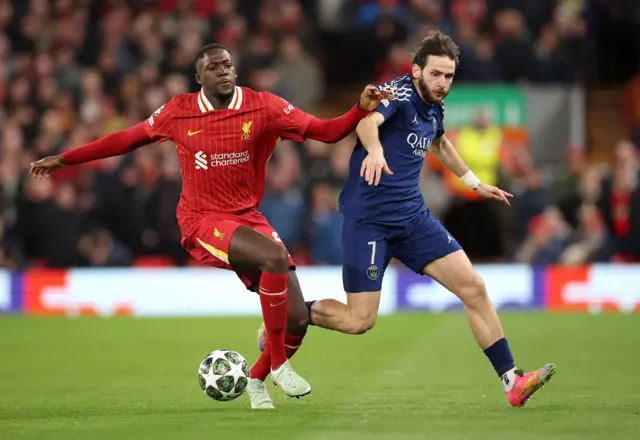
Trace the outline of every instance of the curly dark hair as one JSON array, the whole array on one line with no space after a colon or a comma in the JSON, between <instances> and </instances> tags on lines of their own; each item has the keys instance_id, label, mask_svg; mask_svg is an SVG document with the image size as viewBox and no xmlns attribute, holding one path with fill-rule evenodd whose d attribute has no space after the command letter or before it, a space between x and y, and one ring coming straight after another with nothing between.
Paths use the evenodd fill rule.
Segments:
<instances>
[{"instance_id":1,"label":"curly dark hair","mask_svg":"<svg viewBox=\"0 0 640 440\"><path fill-rule=\"evenodd\" d=\"M460 52L459 48L449 36L439 31L430 31L420 44L416 52L412 63L418 65L421 69L425 67L429 55L440 56L446 56L453 60L457 66L459 63L459 56Z\"/></svg>"}]
</instances>

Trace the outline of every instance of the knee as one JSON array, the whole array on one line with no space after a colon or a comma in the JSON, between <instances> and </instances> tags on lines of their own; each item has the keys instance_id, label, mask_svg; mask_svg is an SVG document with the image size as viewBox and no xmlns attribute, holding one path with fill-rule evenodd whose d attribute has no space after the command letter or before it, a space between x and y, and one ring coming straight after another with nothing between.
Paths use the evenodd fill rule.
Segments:
<instances>
[{"instance_id":1,"label":"knee","mask_svg":"<svg viewBox=\"0 0 640 440\"><path fill-rule=\"evenodd\" d=\"M289 264L289 255L287 251L284 247L274 244L269 252L266 257L263 263L261 268L260 268L262 272L279 274L283 273L287 273Z\"/></svg>"},{"instance_id":2,"label":"knee","mask_svg":"<svg viewBox=\"0 0 640 440\"><path fill-rule=\"evenodd\" d=\"M483 279L478 274L474 274L474 276L459 289L459 297L466 306L473 306L488 301L488 296L486 286Z\"/></svg>"},{"instance_id":3,"label":"knee","mask_svg":"<svg viewBox=\"0 0 640 440\"><path fill-rule=\"evenodd\" d=\"M352 312L350 322L346 333L359 335L365 333L373 328L377 320L377 313L370 311L361 311L357 312Z\"/></svg>"}]
</instances>

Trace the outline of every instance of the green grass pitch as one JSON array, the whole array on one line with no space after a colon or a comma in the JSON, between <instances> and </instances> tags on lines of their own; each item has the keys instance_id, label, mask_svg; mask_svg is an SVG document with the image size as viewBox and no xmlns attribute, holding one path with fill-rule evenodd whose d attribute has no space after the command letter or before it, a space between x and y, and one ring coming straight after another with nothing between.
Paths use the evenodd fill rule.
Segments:
<instances>
[{"instance_id":1,"label":"green grass pitch","mask_svg":"<svg viewBox=\"0 0 640 440\"><path fill-rule=\"evenodd\" d=\"M363 336L346 336L312 327L302 349L294 359L294 367L310 381L314 391L302 400L287 399L269 384L277 409L272 412L251 412L246 396L224 404L205 397L198 387L196 373L199 362L210 351L220 348L237 349L251 362L256 358L255 332L261 321L254 319L77 319L6 317L0 319L0 439L28 439L117 439L301 439L305 440L504 439L637 439L640 431L640 380L636 366L640 363L640 315L562 315L501 314L517 363L528 370L555 361L559 373L522 410L509 407L494 372L472 339L463 315L399 315L381 319L375 329Z\"/></svg>"}]
</instances>

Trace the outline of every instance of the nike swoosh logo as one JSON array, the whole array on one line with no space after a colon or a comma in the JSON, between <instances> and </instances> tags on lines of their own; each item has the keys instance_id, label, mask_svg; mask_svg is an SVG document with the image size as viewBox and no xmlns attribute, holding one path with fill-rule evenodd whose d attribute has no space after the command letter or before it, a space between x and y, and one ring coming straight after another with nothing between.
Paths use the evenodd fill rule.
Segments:
<instances>
[{"instance_id":1,"label":"nike swoosh logo","mask_svg":"<svg viewBox=\"0 0 640 440\"><path fill-rule=\"evenodd\" d=\"M201 130L193 132L190 130L189 129L188 134L189 137L199 133L203 131L204 130Z\"/></svg>"},{"instance_id":2,"label":"nike swoosh logo","mask_svg":"<svg viewBox=\"0 0 640 440\"><path fill-rule=\"evenodd\" d=\"M270 303L271 308L272 307L276 307L281 305L285 303L286 301L286 299L285 299L281 302L276 304L272 303Z\"/></svg>"}]
</instances>

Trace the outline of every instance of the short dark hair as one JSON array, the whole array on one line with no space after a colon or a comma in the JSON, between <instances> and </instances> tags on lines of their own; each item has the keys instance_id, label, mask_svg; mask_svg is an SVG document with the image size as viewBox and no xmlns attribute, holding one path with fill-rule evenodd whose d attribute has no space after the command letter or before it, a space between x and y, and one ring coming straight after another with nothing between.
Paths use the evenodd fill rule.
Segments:
<instances>
[{"instance_id":1,"label":"short dark hair","mask_svg":"<svg viewBox=\"0 0 640 440\"><path fill-rule=\"evenodd\" d=\"M197 63L209 52L213 50L224 50L230 53L231 53L229 49L223 45L221 44L216 43L213 43L206 45L199 50L195 57L194 63L197 67Z\"/></svg>"},{"instance_id":2,"label":"short dark hair","mask_svg":"<svg viewBox=\"0 0 640 440\"><path fill-rule=\"evenodd\" d=\"M441 56L446 56L453 60L457 66L459 62L459 48L449 36L439 31L430 31L420 44L414 56L413 64L417 64L420 68L424 68L427 63L428 55Z\"/></svg>"}]
</instances>

